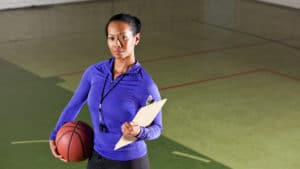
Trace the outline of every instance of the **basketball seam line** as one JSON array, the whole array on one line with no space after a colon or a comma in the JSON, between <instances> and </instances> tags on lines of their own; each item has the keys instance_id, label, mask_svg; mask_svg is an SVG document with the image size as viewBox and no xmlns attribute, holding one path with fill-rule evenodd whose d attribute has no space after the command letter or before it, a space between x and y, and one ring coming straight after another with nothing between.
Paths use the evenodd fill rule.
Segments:
<instances>
[{"instance_id":1,"label":"basketball seam line","mask_svg":"<svg viewBox=\"0 0 300 169\"><path fill-rule=\"evenodd\" d=\"M77 121L72 133L70 139L71 140L72 140L74 134L76 129L79 124L79 121ZM71 142L72 141L70 141L68 147L68 161L70 161L70 154L69 149L70 151Z\"/></svg>"},{"instance_id":2,"label":"basketball seam line","mask_svg":"<svg viewBox=\"0 0 300 169\"><path fill-rule=\"evenodd\" d=\"M83 160L86 156L85 147L82 140L81 135L77 132L75 130L76 135L77 134L80 141L83 154L82 153L83 156Z\"/></svg>"},{"instance_id":3,"label":"basketball seam line","mask_svg":"<svg viewBox=\"0 0 300 169\"><path fill-rule=\"evenodd\" d=\"M63 137L65 135L69 133L70 132L72 132L72 130L67 130L69 131L65 131L58 139L57 144L56 142L56 146L57 148L60 141Z\"/></svg>"}]
</instances>

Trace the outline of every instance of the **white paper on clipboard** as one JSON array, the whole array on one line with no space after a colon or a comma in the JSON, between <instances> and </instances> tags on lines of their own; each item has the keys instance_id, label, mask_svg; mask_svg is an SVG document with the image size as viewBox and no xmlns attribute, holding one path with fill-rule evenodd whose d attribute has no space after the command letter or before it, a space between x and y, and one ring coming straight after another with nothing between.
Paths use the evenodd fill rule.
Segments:
<instances>
[{"instance_id":1,"label":"white paper on clipboard","mask_svg":"<svg viewBox=\"0 0 300 169\"><path fill-rule=\"evenodd\" d=\"M151 124L154 119L165 103L166 103L167 99L162 99L164 100L157 101L145 106L140 109L139 110L136 115L132 121L137 123L138 124L143 127L146 127ZM137 140L137 138L135 137L128 137L122 136L117 143L114 148L114 150L116 150L133 142Z\"/></svg>"}]
</instances>

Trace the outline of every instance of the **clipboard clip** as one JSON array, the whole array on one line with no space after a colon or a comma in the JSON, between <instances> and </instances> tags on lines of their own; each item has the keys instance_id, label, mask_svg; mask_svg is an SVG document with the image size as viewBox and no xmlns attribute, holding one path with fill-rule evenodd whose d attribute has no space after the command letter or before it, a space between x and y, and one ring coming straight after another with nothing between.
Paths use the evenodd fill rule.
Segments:
<instances>
[{"instance_id":1,"label":"clipboard clip","mask_svg":"<svg viewBox=\"0 0 300 169\"><path fill-rule=\"evenodd\" d=\"M155 101L152 96L153 95L149 95L146 102L146 105L149 105L155 102Z\"/></svg>"}]
</instances>

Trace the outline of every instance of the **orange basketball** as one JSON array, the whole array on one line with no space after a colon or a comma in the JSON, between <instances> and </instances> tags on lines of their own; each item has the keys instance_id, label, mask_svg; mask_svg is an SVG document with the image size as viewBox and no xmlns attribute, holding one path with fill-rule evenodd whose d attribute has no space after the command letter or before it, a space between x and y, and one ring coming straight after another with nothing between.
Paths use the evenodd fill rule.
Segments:
<instances>
[{"instance_id":1,"label":"orange basketball","mask_svg":"<svg viewBox=\"0 0 300 169\"><path fill-rule=\"evenodd\" d=\"M71 162L77 162L85 160L89 157L92 151L93 147L93 130L87 123L80 121L71 121L73 122L68 122L63 125L58 131L55 142L56 144L58 153L62 155L63 158Z\"/></svg>"}]
</instances>

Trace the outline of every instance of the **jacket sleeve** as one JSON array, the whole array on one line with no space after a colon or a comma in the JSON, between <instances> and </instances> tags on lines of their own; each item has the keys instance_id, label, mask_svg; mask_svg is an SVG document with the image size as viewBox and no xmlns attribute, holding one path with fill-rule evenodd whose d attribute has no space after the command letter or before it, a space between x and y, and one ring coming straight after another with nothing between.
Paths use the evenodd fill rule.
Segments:
<instances>
[{"instance_id":1,"label":"jacket sleeve","mask_svg":"<svg viewBox=\"0 0 300 169\"><path fill-rule=\"evenodd\" d=\"M153 122L149 126L145 127L141 127L141 130L139 135L137 136L138 140L153 140L159 137L161 134L163 128L162 123L162 112L160 111L155 118ZM146 92L146 97L147 98L143 99L145 103L143 104L146 104L149 99L150 98L152 97L154 101L158 101L161 100L160 94L158 89L154 82L151 85L147 87Z\"/></svg>"},{"instance_id":2,"label":"jacket sleeve","mask_svg":"<svg viewBox=\"0 0 300 169\"><path fill-rule=\"evenodd\" d=\"M90 71L91 67L87 68L83 74L79 84L73 95L68 103L63 110L58 120L56 125L51 134L49 138L49 140L55 140L57 132L62 125L67 122L72 121L76 118L80 111L82 107L85 103L86 102L90 87Z\"/></svg>"}]
</instances>

